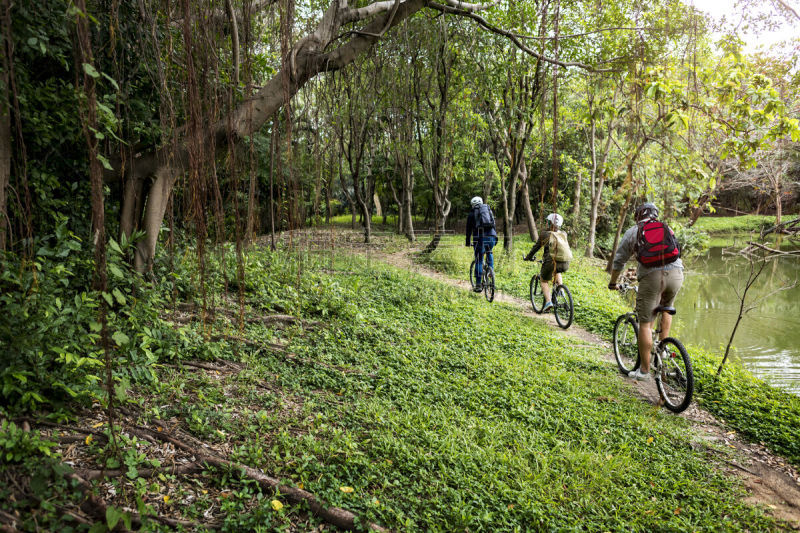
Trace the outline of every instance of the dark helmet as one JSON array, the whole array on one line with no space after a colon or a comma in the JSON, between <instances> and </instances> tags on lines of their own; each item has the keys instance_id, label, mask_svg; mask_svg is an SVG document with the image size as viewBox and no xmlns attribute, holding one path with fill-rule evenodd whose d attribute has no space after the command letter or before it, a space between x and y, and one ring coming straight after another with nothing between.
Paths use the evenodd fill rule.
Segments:
<instances>
[{"instance_id":1,"label":"dark helmet","mask_svg":"<svg viewBox=\"0 0 800 533\"><path fill-rule=\"evenodd\" d=\"M650 202L646 202L636 208L634 216L637 222L648 218L657 218L659 215L659 211L655 204Z\"/></svg>"}]
</instances>

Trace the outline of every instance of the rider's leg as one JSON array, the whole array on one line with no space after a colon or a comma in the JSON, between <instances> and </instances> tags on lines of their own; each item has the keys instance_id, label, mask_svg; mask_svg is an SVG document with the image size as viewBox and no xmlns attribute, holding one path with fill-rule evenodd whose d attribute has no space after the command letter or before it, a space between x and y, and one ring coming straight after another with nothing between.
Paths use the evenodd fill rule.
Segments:
<instances>
[{"instance_id":1,"label":"rider's leg","mask_svg":"<svg viewBox=\"0 0 800 533\"><path fill-rule=\"evenodd\" d=\"M671 328L672 316L668 313L662 311L661 320L661 330L659 336L659 340L663 340L665 338L669 336L670 326Z\"/></svg>"},{"instance_id":2,"label":"rider's leg","mask_svg":"<svg viewBox=\"0 0 800 533\"><path fill-rule=\"evenodd\" d=\"M652 322L639 322L638 343L638 347L641 363L641 372L646 373L650 371L650 358L652 343Z\"/></svg>"},{"instance_id":3,"label":"rider's leg","mask_svg":"<svg viewBox=\"0 0 800 533\"><path fill-rule=\"evenodd\" d=\"M558 285L562 285L562 277L560 272L555 274L555 284Z\"/></svg>"},{"instance_id":4,"label":"rider's leg","mask_svg":"<svg viewBox=\"0 0 800 533\"><path fill-rule=\"evenodd\" d=\"M479 241L475 247L475 265L476 281L476 285L481 285L482 281L483 259L484 248L483 247L483 243Z\"/></svg>"},{"instance_id":5,"label":"rider's leg","mask_svg":"<svg viewBox=\"0 0 800 533\"><path fill-rule=\"evenodd\" d=\"M551 301L551 292L549 284L553 280L556 267L555 262L550 255L544 257L540 274L541 276L541 281L542 291L545 298L545 304Z\"/></svg>"},{"instance_id":6,"label":"rider's leg","mask_svg":"<svg viewBox=\"0 0 800 533\"><path fill-rule=\"evenodd\" d=\"M493 253L492 248L496 245L497 241L497 237L489 236L487 239L487 244L486 248L487 258L488 265L493 269L494 269L493 257Z\"/></svg>"},{"instance_id":7,"label":"rider's leg","mask_svg":"<svg viewBox=\"0 0 800 533\"><path fill-rule=\"evenodd\" d=\"M551 301L551 290L549 284L549 282L542 280L541 283L542 292L544 296L545 300L545 304L546 303Z\"/></svg>"}]
</instances>

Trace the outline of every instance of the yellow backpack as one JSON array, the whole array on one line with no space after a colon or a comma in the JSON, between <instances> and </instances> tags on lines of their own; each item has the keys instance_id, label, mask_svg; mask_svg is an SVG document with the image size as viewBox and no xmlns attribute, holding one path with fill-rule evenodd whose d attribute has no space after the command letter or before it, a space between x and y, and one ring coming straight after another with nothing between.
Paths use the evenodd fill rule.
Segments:
<instances>
[{"instance_id":1,"label":"yellow backpack","mask_svg":"<svg viewBox=\"0 0 800 533\"><path fill-rule=\"evenodd\" d=\"M549 242L549 248L551 256L557 261L562 262L567 262L572 260L573 256L567 240L567 235L564 231L558 230L560 231L554 231L550 233Z\"/></svg>"}]
</instances>

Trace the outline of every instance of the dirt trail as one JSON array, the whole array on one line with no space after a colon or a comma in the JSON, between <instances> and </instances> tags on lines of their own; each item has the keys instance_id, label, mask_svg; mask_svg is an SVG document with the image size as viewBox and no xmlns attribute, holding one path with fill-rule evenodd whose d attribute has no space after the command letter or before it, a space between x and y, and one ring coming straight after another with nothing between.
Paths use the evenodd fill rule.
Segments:
<instances>
[{"instance_id":1,"label":"dirt trail","mask_svg":"<svg viewBox=\"0 0 800 533\"><path fill-rule=\"evenodd\" d=\"M694 446L699 450L711 455L722 463L727 471L740 477L749 491L748 503L765 505L775 517L787 521L794 530L800 531L800 474L780 457L772 454L762 445L745 442L735 431L731 431L712 415L693 402L687 410L678 415L690 421L696 436ZM581 344L599 345L606 348L605 359L616 366L610 343L574 323L566 331L557 326L553 314L535 314L528 301L497 291L494 300L516 306L522 314L533 319L546 322L560 334L579 340ZM472 290L468 280L455 279L414 262L407 249L392 253L372 252L372 258L381 260L397 267L415 272L465 290ZM660 399L654 383L629 380L629 388L639 397L655 406L659 405ZM718 451L720 446L730 449L730 453Z\"/></svg>"}]
</instances>

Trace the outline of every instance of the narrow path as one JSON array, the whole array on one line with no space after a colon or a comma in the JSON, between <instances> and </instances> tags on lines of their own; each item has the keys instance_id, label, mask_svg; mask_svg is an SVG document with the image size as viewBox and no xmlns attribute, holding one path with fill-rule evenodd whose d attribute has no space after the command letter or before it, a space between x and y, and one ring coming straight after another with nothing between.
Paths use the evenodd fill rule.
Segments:
<instances>
[{"instance_id":1,"label":"narrow path","mask_svg":"<svg viewBox=\"0 0 800 533\"><path fill-rule=\"evenodd\" d=\"M794 530L800 531L800 473L781 458L770 453L764 446L747 442L725 426L712 415L693 402L688 409L679 415L691 423L696 438L694 445L698 451L702 451L720 461L728 472L739 476L750 493L747 502L766 506L774 516L788 522ZM532 310L529 302L498 290L494 300L517 307L522 314L535 320L544 321L561 334L578 340L582 344L598 345L605 348L604 357L610 364L616 366L611 344L601 337L573 323L569 329L564 330L557 326L553 314L536 314ZM469 281L465 279L456 279L414 262L407 249L392 253L371 252L373 258L465 290L472 290ZM630 390L640 398L656 407L661 403L654 383L629 380ZM731 453L721 452L719 447L728 448Z\"/></svg>"}]
</instances>

